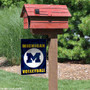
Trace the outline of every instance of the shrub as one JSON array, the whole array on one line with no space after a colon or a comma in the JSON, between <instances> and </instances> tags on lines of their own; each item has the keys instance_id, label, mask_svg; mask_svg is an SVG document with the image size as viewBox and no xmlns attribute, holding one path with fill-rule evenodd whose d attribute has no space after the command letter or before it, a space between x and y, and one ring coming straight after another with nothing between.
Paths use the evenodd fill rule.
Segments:
<instances>
[{"instance_id":1,"label":"shrub","mask_svg":"<svg viewBox=\"0 0 90 90\"><path fill-rule=\"evenodd\" d=\"M88 37L88 39L86 39L84 45L83 46L86 53L86 63L90 63L90 15L86 16L85 18L81 18L82 23L78 25L79 28L82 33L83 31L83 35Z\"/></svg>"},{"instance_id":2,"label":"shrub","mask_svg":"<svg viewBox=\"0 0 90 90\"><path fill-rule=\"evenodd\" d=\"M79 38L78 36L74 36L73 34L68 33L64 33L64 35L58 35L59 46L58 49L58 57L61 58L66 58L71 60L76 59L74 60L79 60L86 57L86 53L83 48L83 45L85 42L83 38Z\"/></svg>"}]
</instances>

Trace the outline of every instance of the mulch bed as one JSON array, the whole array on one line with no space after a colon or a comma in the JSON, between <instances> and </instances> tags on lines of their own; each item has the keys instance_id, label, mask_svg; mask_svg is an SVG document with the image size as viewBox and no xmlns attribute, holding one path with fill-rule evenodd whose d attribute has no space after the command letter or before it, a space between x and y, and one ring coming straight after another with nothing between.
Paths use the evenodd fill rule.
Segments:
<instances>
[{"instance_id":1,"label":"mulch bed","mask_svg":"<svg viewBox=\"0 0 90 90\"><path fill-rule=\"evenodd\" d=\"M63 79L78 80L90 80L90 65L88 64L78 64L64 63L58 63L58 79L61 79L59 80ZM18 66L4 66L0 64L1 65L0 69L3 70L8 71L6 72L11 72L19 74L21 74L21 66L20 65ZM48 63L49 63L47 59L47 73L45 74L34 74L30 76L40 77L47 78L48 78L48 72L49 74L48 67ZM0 57L0 61L3 61L5 59L1 58Z\"/></svg>"}]
</instances>

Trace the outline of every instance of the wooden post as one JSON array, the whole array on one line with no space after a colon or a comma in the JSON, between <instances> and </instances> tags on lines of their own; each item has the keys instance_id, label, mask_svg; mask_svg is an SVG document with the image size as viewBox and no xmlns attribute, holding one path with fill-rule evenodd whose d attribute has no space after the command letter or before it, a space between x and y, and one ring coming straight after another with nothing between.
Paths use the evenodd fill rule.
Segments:
<instances>
[{"instance_id":1,"label":"wooden post","mask_svg":"<svg viewBox=\"0 0 90 90\"><path fill-rule=\"evenodd\" d=\"M54 35L49 35L50 40L49 47L49 57L48 55L49 59L49 90L58 90L58 84L57 71L57 46L58 48L57 41L57 35L56 34Z\"/></svg>"}]
</instances>

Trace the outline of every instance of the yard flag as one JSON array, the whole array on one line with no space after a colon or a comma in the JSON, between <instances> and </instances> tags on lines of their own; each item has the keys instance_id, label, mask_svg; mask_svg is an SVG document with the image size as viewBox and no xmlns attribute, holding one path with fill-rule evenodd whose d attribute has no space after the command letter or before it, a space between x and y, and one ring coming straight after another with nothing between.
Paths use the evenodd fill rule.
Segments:
<instances>
[{"instance_id":1,"label":"yard flag","mask_svg":"<svg viewBox=\"0 0 90 90\"><path fill-rule=\"evenodd\" d=\"M46 73L46 40L44 39L21 39L21 73L22 75L31 74L35 74Z\"/></svg>"}]
</instances>

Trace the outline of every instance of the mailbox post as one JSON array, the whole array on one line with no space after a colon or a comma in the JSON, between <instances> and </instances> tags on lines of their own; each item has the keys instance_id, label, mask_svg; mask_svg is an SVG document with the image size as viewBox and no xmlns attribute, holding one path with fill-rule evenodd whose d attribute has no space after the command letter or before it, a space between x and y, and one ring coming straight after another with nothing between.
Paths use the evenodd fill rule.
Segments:
<instances>
[{"instance_id":1,"label":"mailbox post","mask_svg":"<svg viewBox=\"0 0 90 90\"><path fill-rule=\"evenodd\" d=\"M57 34L53 35L51 35L53 34L49 35L50 39L49 46L49 90L58 90L58 79L57 75L58 77L57 73L58 69L57 68L58 64L57 66L57 55L58 57L57 52L58 48L57 50L58 47L57 42Z\"/></svg>"},{"instance_id":2,"label":"mailbox post","mask_svg":"<svg viewBox=\"0 0 90 90\"><path fill-rule=\"evenodd\" d=\"M21 15L22 19L23 17L24 23L23 21L24 25L24 29L30 29L30 31L32 34L36 34L37 36L37 34L42 35L48 35L50 39L49 46L49 50L48 54L49 60L49 90L58 90L58 86L57 71L58 70L57 67L58 66L57 63L57 55L58 57L57 51L58 46L57 41L58 43L57 39L57 35L60 34L64 33L63 32L63 28L64 29L68 28L68 18L72 16L71 15L69 11L68 10L66 5L46 5L42 4L44 5L40 4L24 4Z\"/></svg>"}]
</instances>

